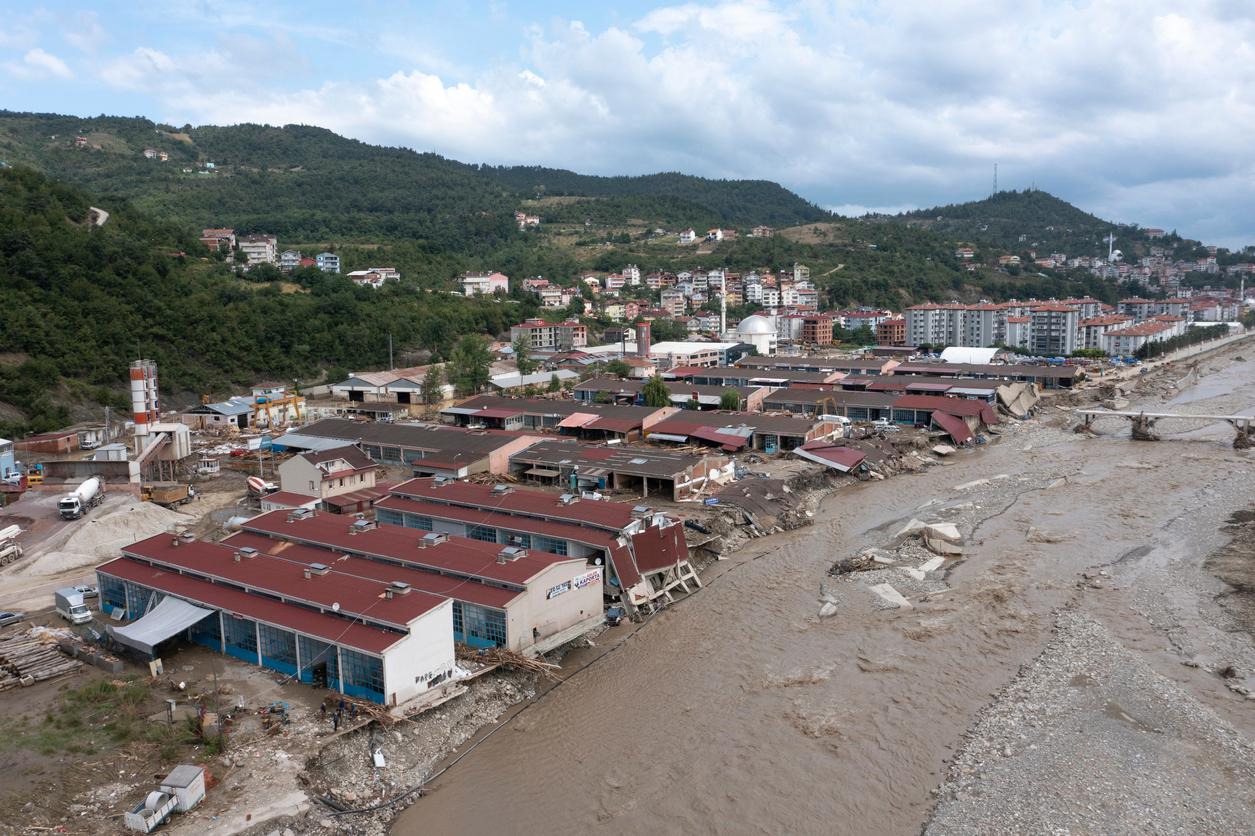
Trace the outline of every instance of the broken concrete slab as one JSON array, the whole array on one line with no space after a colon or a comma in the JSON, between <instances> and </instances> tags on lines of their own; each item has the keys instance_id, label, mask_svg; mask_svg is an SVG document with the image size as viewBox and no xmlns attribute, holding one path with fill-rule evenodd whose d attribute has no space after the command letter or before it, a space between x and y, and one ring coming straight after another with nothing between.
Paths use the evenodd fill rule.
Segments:
<instances>
[{"instance_id":1,"label":"broken concrete slab","mask_svg":"<svg viewBox=\"0 0 1255 836\"><path fill-rule=\"evenodd\" d=\"M898 590L888 583L880 583L868 587L871 592L878 597L883 604L890 608L907 609L913 608L911 604Z\"/></svg>"},{"instance_id":2,"label":"broken concrete slab","mask_svg":"<svg viewBox=\"0 0 1255 836\"><path fill-rule=\"evenodd\" d=\"M945 561L943 557L937 556L930 559L918 567L922 572L931 572L941 568L944 564Z\"/></svg>"},{"instance_id":3,"label":"broken concrete slab","mask_svg":"<svg viewBox=\"0 0 1255 836\"><path fill-rule=\"evenodd\" d=\"M958 556L964 553L961 548L953 543L943 539L924 536L922 539L924 544L927 549L937 555L948 556Z\"/></svg>"},{"instance_id":4,"label":"broken concrete slab","mask_svg":"<svg viewBox=\"0 0 1255 836\"><path fill-rule=\"evenodd\" d=\"M828 618L833 616L838 612L837 607L832 601L825 601L821 606L818 612L818 617L822 619Z\"/></svg>"},{"instance_id":5,"label":"broken concrete slab","mask_svg":"<svg viewBox=\"0 0 1255 836\"><path fill-rule=\"evenodd\" d=\"M930 538L947 540L951 542L961 542L962 536L958 528L954 523L941 522L926 524L923 528L920 535L926 538Z\"/></svg>"},{"instance_id":6,"label":"broken concrete slab","mask_svg":"<svg viewBox=\"0 0 1255 836\"><path fill-rule=\"evenodd\" d=\"M952 446L944 444L939 444L931 448L931 452L940 456L948 456L958 451Z\"/></svg>"}]
</instances>

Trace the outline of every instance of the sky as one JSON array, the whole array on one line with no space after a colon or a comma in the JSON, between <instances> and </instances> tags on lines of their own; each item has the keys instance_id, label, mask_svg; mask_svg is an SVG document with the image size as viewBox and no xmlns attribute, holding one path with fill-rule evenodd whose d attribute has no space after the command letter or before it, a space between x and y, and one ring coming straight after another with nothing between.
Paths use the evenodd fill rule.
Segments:
<instances>
[{"instance_id":1,"label":"sky","mask_svg":"<svg viewBox=\"0 0 1255 836\"><path fill-rule=\"evenodd\" d=\"M708 3L602 2L309 2L209 0L20 3L0 0L0 108L84 115L140 115L171 124L315 124L363 141L431 151L466 162L557 166L595 175L678 171L712 177L774 179L825 208L848 214L921 208L987 197L997 163L1000 188L1042 188L1104 218L1164 228L1231 248L1255 242L1255 0L798 0L737 0Z\"/></svg>"}]
</instances>

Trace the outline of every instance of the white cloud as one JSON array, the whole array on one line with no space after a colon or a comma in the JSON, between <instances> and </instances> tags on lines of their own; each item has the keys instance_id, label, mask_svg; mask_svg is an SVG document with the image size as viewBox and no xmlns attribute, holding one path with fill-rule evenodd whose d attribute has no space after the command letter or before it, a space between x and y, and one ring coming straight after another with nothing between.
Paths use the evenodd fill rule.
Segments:
<instances>
[{"instance_id":1,"label":"white cloud","mask_svg":"<svg viewBox=\"0 0 1255 836\"><path fill-rule=\"evenodd\" d=\"M391 44L381 52L402 64L381 78L290 87L277 82L301 46L249 35L242 6L215 5L218 22L231 29L210 49L188 54L142 47L105 65L100 76L116 88L153 91L173 122L251 121L318 124L364 140L414 146L470 161L556 165L596 173L641 173L660 170L779 180L819 203L849 208L925 206L979 197L987 192L995 161L1005 187L1037 186L1120 220L1179 227L1186 234L1243 235L1255 182L1255 98L1255 15L1235 14L1236 0L1214 0L1184 13L1167 0L1108 0L1102 3L1058 3L1053 0L959 0L926 4L745 0L660 6L625 25L592 29L576 20L529 26L518 57L488 54L462 68L441 59L406 58L405 38L344 30L350 40ZM305 55L321 72L340 79L335 59Z\"/></svg>"},{"instance_id":2,"label":"white cloud","mask_svg":"<svg viewBox=\"0 0 1255 836\"><path fill-rule=\"evenodd\" d=\"M98 15L93 11L84 11L76 15L73 21L68 24L63 32L62 38L72 46L86 53L95 53L99 47L109 40L109 34L101 24Z\"/></svg>"},{"instance_id":3,"label":"white cloud","mask_svg":"<svg viewBox=\"0 0 1255 836\"><path fill-rule=\"evenodd\" d=\"M74 73L65 62L56 56L37 47L27 51L20 61L12 61L5 64L5 69L15 77L25 79L42 79L46 78L69 79L74 78Z\"/></svg>"}]
</instances>

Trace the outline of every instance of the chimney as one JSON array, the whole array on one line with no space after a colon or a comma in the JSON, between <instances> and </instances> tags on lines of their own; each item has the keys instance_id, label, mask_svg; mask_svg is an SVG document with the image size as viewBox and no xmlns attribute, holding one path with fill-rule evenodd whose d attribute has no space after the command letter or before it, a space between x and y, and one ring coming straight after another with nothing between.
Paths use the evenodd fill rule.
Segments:
<instances>
[{"instance_id":1,"label":"chimney","mask_svg":"<svg viewBox=\"0 0 1255 836\"><path fill-rule=\"evenodd\" d=\"M651 340L651 324L647 321L643 321L636 324L636 357L648 360L650 356Z\"/></svg>"}]
</instances>

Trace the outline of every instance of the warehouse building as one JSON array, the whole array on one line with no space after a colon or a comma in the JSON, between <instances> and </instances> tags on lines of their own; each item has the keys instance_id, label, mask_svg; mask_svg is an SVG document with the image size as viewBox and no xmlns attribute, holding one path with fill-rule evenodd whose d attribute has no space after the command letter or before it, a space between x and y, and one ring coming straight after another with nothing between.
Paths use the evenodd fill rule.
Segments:
<instances>
[{"instance_id":1,"label":"warehouse building","mask_svg":"<svg viewBox=\"0 0 1255 836\"><path fill-rule=\"evenodd\" d=\"M764 387L703 385L681 380L672 380L667 382L672 405L679 408L693 408L695 402L700 409L719 409L725 394L730 391L735 392L738 398L738 411L761 411L763 398L768 393ZM575 400L585 403L605 403L643 405L642 392L647 381L643 379L623 379L611 377L596 377L575 386L573 392Z\"/></svg>"},{"instance_id":2,"label":"warehouse building","mask_svg":"<svg viewBox=\"0 0 1255 836\"><path fill-rule=\"evenodd\" d=\"M763 409L767 412L782 412L811 417L826 414L833 414L835 401L833 396L835 392L831 390L798 388L784 388L771 391L763 400Z\"/></svg>"},{"instance_id":3,"label":"warehouse building","mask_svg":"<svg viewBox=\"0 0 1255 836\"><path fill-rule=\"evenodd\" d=\"M502 474L508 470L508 455L535 443L540 437L483 431L473 431L440 425L367 423L340 419L324 419L275 438L272 443L275 450L324 450L343 446L347 443L357 444L374 462L386 465L409 465L413 475L439 475L461 478L480 473Z\"/></svg>"},{"instance_id":4,"label":"warehouse building","mask_svg":"<svg viewBox=\"0 0 1255 836\"><path fill-rule=\"evenodd\" d=\"M377 507L377 518L381 524L462 536L493 544L538 549L581 559L588 567L606 567L604 594L632 608L647 606L661 599L670 600L676 588L688 592L702 586L690 564L682 526L669 516L644 507L503 485L496 487L438 479L415 479L397 486Z\"/></svg>"},{"instance_id":5,"label":"warehouse building","mask_svg":"<svg viewBox=\"0 0 1255 836\"><path fill-rule=\"evenodd\" d=\"M638 446L630 447L617 446L595 447L559 441L544 441L511 456L511 472L518 477L557 486L573 492L588 491L621 491L636 494L643 498L659 495L676 502L689 497L706 486L708 480L723 481L730 473L730 460L723 456L685 454Z\"/></svg>"},{"instance_id":6,"label":"warehouse building","mask_svg":"<svg viewBox=\"0 0 1255 836\"><path fill-rule=\"evenodd\" d=\"M686 411L654 425L646 434L650 442L699 443L717 446L728 453L751 449L770 454L791 450L811 440L827 437L843 430L835 422L817 421L798 416L776 414Z\"/></svg>"},{"instance_id":7,"label":"warehouse building","mask_svg":"<svg viewBox=\"0 0 1255 836\"><path fill-rule=\"evenodd\" d=\"M640 438L643 430L678 410L673 407L660 408L641 406L588 403L567 400L507 398L485 395L466 400L456 406L443 409L440 414L447 421L461 427L496 429L517 432L540 430L556 432L592 441L615 439L623 441Z\"/></svg>"},{"instance_id":8,"label":"warehouse building","mask_svg":"<svg viewBox=\"0 0 1255 836\"><path fill-rule=\"evenodd\" d=\"M581 559L529 546L501 544L412 527L382 525L321 513L289 514L278 512L250 519L225 543L289 557L307 565L322 562L339 570L380 580L399 579L414 589L453 600L451 630L454 640L475 646L501 646L527 653L544 652L579 636L601 623L603 570Z\"/></svg>"},{"instance_id":9,"label":"warehouse building","mask_svg":"<svg viewBox=\"0 0 1255 836\"><path fill-rule=\"evenodd\" d=\"M308 565L231 545L163 534L126 546L122 556L96 569L102 611L126 626L110 626L110 633L120 642L152 655L163 642L180 637L252 663L351 695L394 706L415 698L451 677L454 669L453 602L448 598L409 588L403 583L371 579L320 564Z\"/></svg>"}]
</instances>

